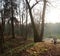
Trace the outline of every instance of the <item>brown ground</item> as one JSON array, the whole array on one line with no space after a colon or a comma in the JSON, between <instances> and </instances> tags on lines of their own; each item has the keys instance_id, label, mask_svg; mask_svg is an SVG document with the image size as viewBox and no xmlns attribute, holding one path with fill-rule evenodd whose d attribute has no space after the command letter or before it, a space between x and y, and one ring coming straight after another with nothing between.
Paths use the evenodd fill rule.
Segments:
<instances>
[{"instance_id":1,"label":"brown ground","mask_svg":"<svg viewBox=\"0 0 60 56\"><path fill-rule=\"evenodd\" d=\"M17 49L18 54L19 53L17 48L20 47L22 47L20 49L26 45L31 43L33 41L29 40L24 40L24 38L23 37L19 37L19 36L13 39L11 37L5 36L4 41L5 42L4 45L4 53L2 54L6 54L7 53L8 54L9 52L9 55L6 56L11 56L10 55L10 54L9 51L13 49ZM0 56L3 55L1 56L5 56L7 55L4 55L0 54ZM15 56L17 54L13 54L13 53L11 54Z\"/></svg>"},{"instance_id":2,"label":"brown ground","mask_svg":"<svg viewBox=\"0 0 60 56\"><path fill-rule=\"evenodd\" d=\"M31 47L21 51L20 52L18 48L16 51L16 53L12 53L12 56L56 56L60 56L60 44L59 43L55 45L53 43L49 42L39 42L37 43L36 43ZM23 41L25 40L21 37L18 37L14 39L9 38L5 38L5 46L4 44L5 48L5 52L7 52L11 49L13 49L20 46L20 45L26 45L32 43L32 41L31 40ZM6 56L11 56L10 54ZM23 46L23 47L24 47L25 46Z\"/></svg>"},{"instance_id":3,"label":"brown ground","mask_svg":"<svg viewBox=\"0 0 60 56\"><path fill-rule=\"evenodd\" d=\"M55 44L52 43L42 42L38 42L40 43L37 43L32 47L26 50L27 51L22 51L21 54L21 56L60 56L60 44L53 45Z\"/></svg>"}]
</instances>

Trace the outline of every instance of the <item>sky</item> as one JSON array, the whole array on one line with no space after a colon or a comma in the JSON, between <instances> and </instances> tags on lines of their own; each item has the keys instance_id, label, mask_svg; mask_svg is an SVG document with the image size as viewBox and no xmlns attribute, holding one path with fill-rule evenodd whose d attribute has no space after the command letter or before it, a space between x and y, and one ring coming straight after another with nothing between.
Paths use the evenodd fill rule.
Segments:
<instances>
[{"instance_id":1,"label":"sky","mask_svg":"<svg viewBox=\"0 0 60 56\"><path fill-rule=\"evenodd\" d=\"M51 5L46 7L46 11L47 11L45 14L45 22L50 23L60 23L60 0L50 0L48 1L52 4ZM36 1L32 0L33 1L29 3L32 3L29 5L33 6L31 5ZM39 8L38 4L36 7L37 8ZM0 4L0 6L1 6L1 5ZM53 6L52 7L52 5L53 5Z\"/></svg>"},{"instance_id":2,"label":"sky","mask_svg":"<svg viewBox=\"0 0 60 56\"><path fill-rule=\"evenodd\" d=\"M60 0L51 0L51 2L50 3L54 6L50 6L49 9L48 13L46 13L45 22L52 23L59 23L60 21ZM47 8L48 8L48 7L47 6Z\"/></svg>"},{"instance_id":3,"label":"sky","mask_svg":"<svg viewBox=\"0 0 60 56\"><path fill-rule=\"evenodd\" d=\"M46 7L45 20L46 23L60 23L60 0L48 0L49 2L49 6ZM36 1L32 0L30 4L32 7L33 2L34 4L35 2ZM35 9L39 8L39 6L37 4L34 9ZM41 8L44 6L40 6L40 9L41 11Z\"/></svg>"}]
</instances>

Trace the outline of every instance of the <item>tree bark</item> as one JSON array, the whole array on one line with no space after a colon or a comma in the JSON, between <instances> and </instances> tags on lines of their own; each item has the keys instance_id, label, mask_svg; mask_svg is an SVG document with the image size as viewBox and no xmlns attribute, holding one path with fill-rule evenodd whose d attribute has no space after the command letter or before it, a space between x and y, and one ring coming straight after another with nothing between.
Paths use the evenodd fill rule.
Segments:
<instances>
[{"instance_id":1,"label":"tree bark","mask_svg":"<svg viewBox=\"0 0 60 56\"><path fill-rule=\"evenodd\" d=\"M23 25L23 18L24 14L22 13L21 25L21 36L23 37L24 36L23 31L24 30Z\"/></svg>"},{"instance_id":2,"label":"tree bark","mask_svg":"<svg viewBox=\"0 0 60 56\"><path fill-rule=\"evenodd\" d=\"M4 29L3 31L4 28L2 27L4 26L3 23L4 24L2 15L3 15L1 10L1 14L2 24L0 23L0 53L3 53L4 52L3 48L4 50L3 42L4 44Z\"/></svg>"},{"instance_id":3,"label":"tree bark","mask_svg":"<svg viewBox=\"0 0 60 56\"><path fill-rule=\"evenodd\" d=\"M34 19L32 15L32 12L29 4L27 0L26 1L26 2L28 6L29 12L31 18L32 28L33 26L34 38L34 42L40 42L40 40L41 42L40 37L37 30L33 19Z\"/></svg>"},{"instance_id":4,"label":"tree bark","mask_svg":"<svg viewBox=\"0 0 60 56\"><path fill-rule=\"evenodd\" d=\"M2 25L0 23L0 53L3 53L3 44L4 40L3 42L3 36Z\"/></svg>"},{"instance_id":5,"label":"tree bark","mask_svg":"<svg viewBox=\"0 0 60 56\"><path fill-rule=\"evenodd\" d=\"M12 18L11 16L11 21L12 33L12 38L15 38L14 30L14 26L13 17L14 12L13 14L13 7L12 0L11 1L11 14Z\"/></svg>"},{"instance_id":6,"label":"tree bark","mask_svg":"<svg viewBox=\"0 0 60 56\"><path fill-rule=\"evenodd\" d=\"M42 42L44 31L44 21L46 20L44 20L46 8L46 0L44 0L44 4L43 8L42 19L41 27L40 38Z\"/></svg>"},{"instance_id":7,"label":"tree bark","mask_svg":"<svg viewBox=\"0 0 60 56\"><path fill-rule=\"evenodd\" d=\"M28 36L27 29L28 31L27 27L28 15L27 4L26 5L26 29L25 40L27 40L27 34Z\"/></svg>"}]
</instances>

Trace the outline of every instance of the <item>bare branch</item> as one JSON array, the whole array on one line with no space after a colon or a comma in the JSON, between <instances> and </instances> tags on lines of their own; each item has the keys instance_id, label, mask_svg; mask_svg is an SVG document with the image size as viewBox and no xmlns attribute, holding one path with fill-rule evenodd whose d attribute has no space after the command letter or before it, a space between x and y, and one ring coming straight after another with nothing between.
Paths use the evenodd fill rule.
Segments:
<instances>
[{"instance_id":1,"label":"bare branch","mask_svg":"<svg viewBox=\"0 0 60 56\"><path fill-rule=\"evenodd\" d=\"M52 5L49 1L47 1L49 5L50 4L52 7L56 8L56 7Z\"/></svg>"},{"instance_id":2,"label":"bare branch","mask_svg":"<svg viewBox=\"0 0 60 56\"><path fill-rule=\"evenodd\" d=\"M29 4L30 2L32 0L29 0Z\"/></svg>"},{"instance_id":3,"label":"bare branch","mask_svg":"<svg viewBox=\"0 0 60 56\"><path fill-rule=\"evenodd\" d=\"M28 0L26 0L27 6L28 4L29 9L31 9L29 4Z\"/></svg>"},{"instance_id":4,"label":"bare branch","mask_svg":"<svg viewBox=\"0 0 60 56\"><path fill-rule=\"evenodd\" d=\"M31 8L32 9L35 5L39 3L41 1L38 1L34 4L33 5Z\"/></svg>"}]
</instances>

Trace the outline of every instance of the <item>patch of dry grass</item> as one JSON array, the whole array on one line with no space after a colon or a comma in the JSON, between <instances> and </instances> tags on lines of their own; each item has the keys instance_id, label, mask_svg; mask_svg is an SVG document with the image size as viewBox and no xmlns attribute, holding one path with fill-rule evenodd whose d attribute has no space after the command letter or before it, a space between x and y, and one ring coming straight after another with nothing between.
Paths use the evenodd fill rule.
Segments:
<instances>
[{"instance_id":1,"label":"patch of dry grass","mask_svg":"<svg viewBox=\"0 0 60 56\"><path fill-rule=\"evenodd\" d=\"M60 56L60 44L53 45L55 44L51 43L45 42L40 42L38 43L37 43L32 47L26 50L26 52L30 54L29 56ZM24 53L24 52L23 51L23 53Z\"/></svg>"}]
</instances>

